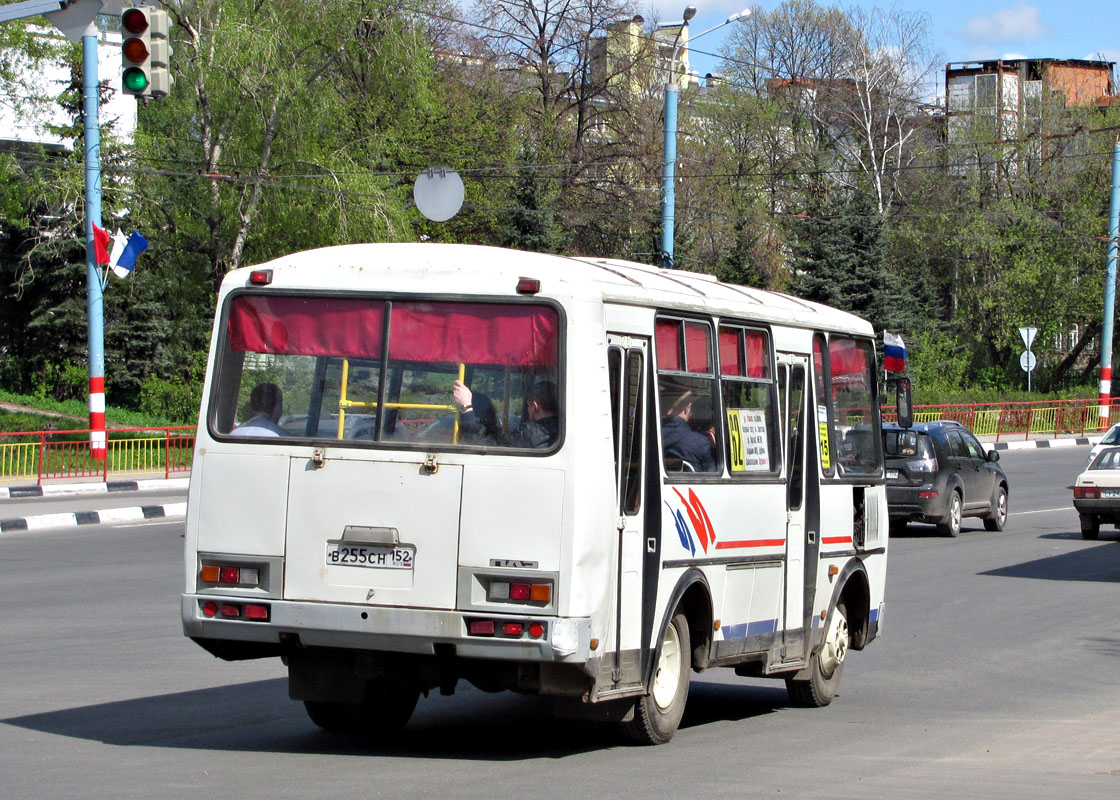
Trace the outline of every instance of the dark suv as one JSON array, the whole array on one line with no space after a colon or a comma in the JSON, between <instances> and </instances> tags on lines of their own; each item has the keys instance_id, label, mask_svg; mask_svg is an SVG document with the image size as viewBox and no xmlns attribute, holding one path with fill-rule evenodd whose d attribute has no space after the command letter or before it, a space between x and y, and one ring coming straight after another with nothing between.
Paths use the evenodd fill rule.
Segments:
<instances>
[{"instance_id":1,"label":"dark suv","mask_svg":"<svg viewBox=\"0 0 1120 800\"><path fill-rule=\"evenodd\" d=\"M977 439L960 424L952 421L916 423L910 430L891 424L882 425L886 460L887 498L892 532L898 532L910 521L934 523L941 535L958 536L964 516L982 517L987 531L1002 531L1006 520L1008 504L1008 480L998 463L999 455L995 449L987 453Z\"/></svg>"}]
</instances>

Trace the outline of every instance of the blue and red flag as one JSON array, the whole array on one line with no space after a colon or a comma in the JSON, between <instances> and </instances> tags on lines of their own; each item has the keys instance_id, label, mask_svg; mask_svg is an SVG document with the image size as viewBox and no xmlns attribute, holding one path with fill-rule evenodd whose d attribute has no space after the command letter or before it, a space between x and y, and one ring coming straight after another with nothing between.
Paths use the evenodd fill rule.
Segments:
<instances>
[{"instance_id":1,"label":"blue and red flag","mask_svg":"<svg viewBox=\"0 0 1120 800\"><path fill-rule=\"evenodd\" d=\"M901 372L905 370L907 356L904 341L900 336L884 331L884 369L888 372Z\"/></svg>"}]
</instances>

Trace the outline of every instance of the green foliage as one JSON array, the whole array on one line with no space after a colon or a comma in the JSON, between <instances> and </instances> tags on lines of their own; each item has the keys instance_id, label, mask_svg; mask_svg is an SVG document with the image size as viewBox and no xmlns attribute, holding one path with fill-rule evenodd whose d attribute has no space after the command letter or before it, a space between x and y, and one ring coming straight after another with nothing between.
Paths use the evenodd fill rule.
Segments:
<instances>
[{"instance_id":1,"label":"green foliage","mask_svg":"<svg viewBox=\"0 0 1120 800\"><path fill-rule=\"evenodd\" d=\"M42 415L44 420L54 420L50 428L84 429L88 428L89 411L87 401L70 400L62 402L50 399L41 399L32 395L16 393L0 389L0 403L23 408L34 409L40 412L53 412L54 416ZM115 406L106 406L106 425L111 428L154 427L182 424L163 417L150 415ZM32 411L18 411L17 413L36 413Z\"/></svg>"},{"instance_id":2,"label":"green foliage","mask_svg":"<svg viewBox=\"0 0 1120 800\"><path fill-rule=\"evenodd\" d=\"M148 377L143 383L140 393L140 407L142 412L157 418L175 420L180 424L193 424L198 420L206 361L205 350L194 353L192 368L186 377L165 378L154 375Z\"/></svg>"}]
</instances>

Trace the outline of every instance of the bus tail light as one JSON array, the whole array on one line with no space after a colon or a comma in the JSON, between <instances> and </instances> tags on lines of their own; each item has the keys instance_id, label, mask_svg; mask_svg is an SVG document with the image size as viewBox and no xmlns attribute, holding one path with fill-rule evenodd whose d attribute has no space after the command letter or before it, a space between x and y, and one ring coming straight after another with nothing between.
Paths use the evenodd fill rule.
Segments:
<instances>
[{"instance_id":1,"label":"bus tail light","mask_svg":"<svg viewBox=\"0 0 1120 800\"><path fill-rule=\"evenodd\" d=\"M202 615L208 618L241 619L257 622L269 622L271 617L271 608L269 604L254 603L216 602L218 601L209 600L201 604Z\"/></svg>"},{"instance_id":2,"label":"bus tail light","mask_svg":"<svg viewBox=\"0 0 1120 800\"><path fill-rule=\"evenodd\" d=\"M521 581L490 580L487 590L487 601L494 601L528 603L546 605L552 601L552 583Z\"/></svg>"},{"instance_id":3,"label":"bus tail light","mask_svg":"<svg viewBox=\"0 0 1120 800\"><path fill-rule=\"evenodd\" d=\"M199 574L199 578L202 585L254 588L260 585L261 568L232 564L208 564L202 564Z\"/></svg>"},{"instance_id":4,"label":"bus tail light","mask_svg":"<svg viewBox=\"0 0 1120 800\"><path fill-rule=\"evenodd\" d=\"M543 639L547 631L546 625L538 621L517 621L474 618L467 620L467 630L469 636L523 639L527 636L532 639Z\"/></svg>"}]
</instances>

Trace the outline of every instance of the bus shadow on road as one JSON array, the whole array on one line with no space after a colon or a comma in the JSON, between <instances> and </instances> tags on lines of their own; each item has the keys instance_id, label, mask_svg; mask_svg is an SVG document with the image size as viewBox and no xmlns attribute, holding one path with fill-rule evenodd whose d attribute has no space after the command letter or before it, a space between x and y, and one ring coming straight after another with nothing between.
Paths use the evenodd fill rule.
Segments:
<instances>
[{"instance_id":1,"label":"bus shadow on road","mask_svg":"<svg viewBox=\"0 0 1120 800\"><path fill-rule=\"evenodd\" d=\"M111 702L2 719L2 723L31 731L88 740L121 747L160 747L218 751L440 758L505 761L540 758L556 758L628 744L616 725L554 718L548 698L503 693L489 694L462 686L453 697L422 697L408 726L383 742L328 733L318 729L304 714L302 705L287 698L287 679L282 678ZM789 704L784 687L766 688L693 682L681 729L723 721L736 721L768 713Z\"/></svg>"},{"instance_id":2,"label":"bus shadow on road","mask_svg":"<svg viewBox=\"0 0 1120 800\"><path fill-rule=\"evenodd\" d=\"M979 575L1063 581L1120 582L1120 549L1115 540L1119 537L1102 534L1102 539L1111 538L1115 541L1085 541L1082 548L979 573ZM1041 538L1082 541L1080 532L1046 534Z\"/></svg>"}]
</instances>

